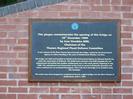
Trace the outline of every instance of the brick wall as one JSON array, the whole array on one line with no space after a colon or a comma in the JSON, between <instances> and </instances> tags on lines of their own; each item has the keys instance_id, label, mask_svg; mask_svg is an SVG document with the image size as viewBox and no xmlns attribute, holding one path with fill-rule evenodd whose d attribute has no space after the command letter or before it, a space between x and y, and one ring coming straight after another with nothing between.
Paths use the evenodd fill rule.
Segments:
<instances>
[{"instance_id":1,"label":"brick wall","mask_svg":"<svg viewBox=\"0 0 133 99\"><path fill-rule=\"evenodd\" d=\"M133 99L133 42L133 0L70 0L65 2L53 5L45 6L37 8L36 9L23 12L10 15L4 17L0 17L0 99ZM122 74L122 81L119 83L29 83L28 80L28 26L28 22L29 18L73 18L97 19L121 19L121 60L122 64L121 68Z\"/></svg>"}]
</instances>

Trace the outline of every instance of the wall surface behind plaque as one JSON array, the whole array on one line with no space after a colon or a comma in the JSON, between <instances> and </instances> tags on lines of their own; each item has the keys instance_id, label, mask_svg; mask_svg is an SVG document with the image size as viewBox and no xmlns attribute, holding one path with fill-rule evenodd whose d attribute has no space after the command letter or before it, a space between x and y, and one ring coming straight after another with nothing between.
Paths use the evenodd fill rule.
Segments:
<instances>
[{"instance_id":1,"label":"wall surface behind plaque","mask_svg":"<svg viewBox=\"0 0 133 99\"><path fill-rule=\"evenodd\" d=\"M69 0L69 1L47 6L43 6L35 9L17 13L1 17L0 18L0 99L133 99L133 0ZM44 18L42 19L51 18L72 18L95 19L121 19L121 61L122 81L119 83L29 83L28 80L28 22L29 18Z\"/></svg>"}]
</instances>

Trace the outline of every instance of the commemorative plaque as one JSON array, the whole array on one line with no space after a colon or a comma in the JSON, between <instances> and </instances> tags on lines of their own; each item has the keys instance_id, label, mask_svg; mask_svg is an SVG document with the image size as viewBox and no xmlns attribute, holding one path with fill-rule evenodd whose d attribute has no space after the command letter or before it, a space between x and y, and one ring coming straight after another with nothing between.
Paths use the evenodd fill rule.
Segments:
<instances>
[{"instance_id":1,"label":"commemorative plaque","mask_svg":"<svg viewBox=\"0 0 133 99\"><path fill-rule=\"evenodd\" d=\"M29 81L55 81L78 82L101 81L106 82L111 81L115 82L120 81L120 20L113 19L107 20L97 19L99 20L79 19L30 19L29 26Z\"/></svg>"}]
</instances>

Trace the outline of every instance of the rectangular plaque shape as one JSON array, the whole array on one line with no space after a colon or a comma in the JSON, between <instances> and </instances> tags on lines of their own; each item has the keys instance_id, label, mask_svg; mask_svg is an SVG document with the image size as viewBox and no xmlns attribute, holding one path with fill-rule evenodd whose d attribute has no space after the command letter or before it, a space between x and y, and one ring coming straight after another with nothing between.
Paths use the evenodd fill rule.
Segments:
<instances>
[{"instance_id":1,"label":"rectangular plaque shape","mask_svg":"<svg viewBox=\"0 0 133 99\"><path fill-rule=\"evenodd\" d=\"M29 81L60 81L75 82L100 81L106 82L110 81L115 82L120 81L121 78L120 73L120 20L115 19L105 20L100 19L96 20L82 19L30 19L29 26L30 29L29 34Z\"/></svg>"}]
</instances>

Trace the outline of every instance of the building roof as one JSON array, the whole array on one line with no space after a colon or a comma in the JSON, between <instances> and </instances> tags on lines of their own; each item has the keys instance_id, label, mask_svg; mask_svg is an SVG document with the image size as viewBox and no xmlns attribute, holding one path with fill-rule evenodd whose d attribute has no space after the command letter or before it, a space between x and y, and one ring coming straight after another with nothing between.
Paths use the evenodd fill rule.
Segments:
<instances>
[{"instance_id":1,"label":"building roof","mask_svg":"<svg viewBox=\"0 0 133 99\"><path fill-rule=\"evenodd\" d=\"M24 11L36 8L42 6L50 5L53 4L65 1L68 1L66 0L28 0L23 2L22 2L10 5L4 7L0 7L0 17L3 16L4 16L15 13Z\"/></svg>"}]
</instances>

